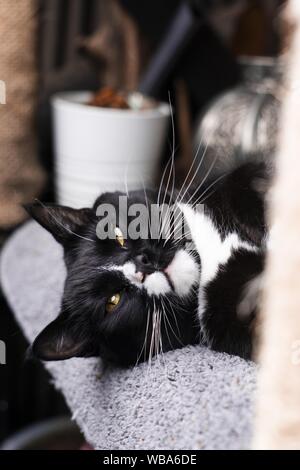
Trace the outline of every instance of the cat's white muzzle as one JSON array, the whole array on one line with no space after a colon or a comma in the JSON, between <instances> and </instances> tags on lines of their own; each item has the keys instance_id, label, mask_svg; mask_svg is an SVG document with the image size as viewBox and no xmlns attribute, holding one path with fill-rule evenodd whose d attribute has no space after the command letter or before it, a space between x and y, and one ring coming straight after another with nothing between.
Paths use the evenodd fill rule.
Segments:
<instances>
[{"instance_id":1,"label":"cat's white muzzle","mask_svg":"<svg viewBox=\"0 0 300 470\"><path fill-rule=\"evenodd\" d=\"M122 272L127 279L138 288L145 288L148 294L151 295L158 296L165 295L173 290L178 296L183 297L189 294L192 288L199 280L199 267L193 256L184 249L178 250L169 266L163 271L156 271L150 274L145 274L137 270L137 268L134 262L127 262L122 266L115 266L111 269L116 269Z\"/></svg>"}]
</instances>

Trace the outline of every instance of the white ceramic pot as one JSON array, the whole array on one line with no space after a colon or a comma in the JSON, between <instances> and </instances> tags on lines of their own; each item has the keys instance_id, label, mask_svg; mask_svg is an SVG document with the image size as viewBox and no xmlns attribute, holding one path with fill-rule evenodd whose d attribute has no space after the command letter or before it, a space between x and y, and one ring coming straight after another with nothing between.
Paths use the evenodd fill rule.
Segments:
<instances>
[{"instance_id":1,"label":"white ceramic pot","mask_svg":"<svg viewBox=\"0 0 300 470\"><path fill-rule=\"evenodd\" d=\"M52 99L53 116L54 120L55 157L56 186L58 203L67 205L71 204L75 207L90 206L101 192L118 190L123 191L141 188L144 182L146 186L151 185L154 181L158 170L161 153L165 143L170 116L169 104L160 103L156 108L145 110L122 110L92 107L85 104L89 101L91 94L87 92L68 92L55 95Z\"/></svg>"}]
</instances>

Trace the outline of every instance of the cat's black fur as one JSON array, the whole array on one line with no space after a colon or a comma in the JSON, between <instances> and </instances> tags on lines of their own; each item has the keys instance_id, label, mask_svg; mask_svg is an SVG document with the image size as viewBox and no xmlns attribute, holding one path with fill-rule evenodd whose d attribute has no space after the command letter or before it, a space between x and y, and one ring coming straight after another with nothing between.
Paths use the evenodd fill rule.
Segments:
<instances>
[{"instance_id":1,"label":"cat's black fur","mask_svg":"<svg viewBox=\"0 0 300 470\"><path fill-rule=\"evenodd\" d=\"M270 182L270 175L264 163L247 162L235 169L223 180L215 191L205 202L205 211L212 219L223 239L232 232L236 232L241 240L254 247L256 251L251 251L241 248L233 251L232 255L226 263L220 266L215 277L205 288L206 307L205 312L200 321L203 343L215 350L225 352L247 358L252 356L255 331L255 322L260 300L261 288L261 282L255 292L250 295L256 295L255 303L249 302L248 311L241 315L238 308L251 287L251 282L261 278L264 269L268 232L266 220L266 195Z\"/></svg>"},{"instance_id":2,"label":"cat's black fur","mask_svg":"<svg viewBox=\"0 0 300 470\"><path fill-rule=\"evenodd\" d=\"M207 343L211 348L218 351L222 351L245 358L250 358L252 354L257 307L247 312L247 317L238 317L238 307L243 297L248 282L260 275L264 268L264 251L262 250L256 253L238 250L225 266L220 269L215 279L205 288L207 304L205 315L202 319L202 327L206 334L205 335Z\"/></svg>"},{"instance_id":3,"label":"cat's black fur","mask_svg":"<svg viewBox=\"0 0 300 470\"><path fill-rule=\"evenodd\" d=\"M239 234L240 238L255 245L260 246L262 245L267 234L267 229L265 213L265 196L269 186L269 181L270 177L267 169L265 163L248 162L241 165L226 176L211 195L205 202L206 211L210 214L223 237L234 229Z\"/></svg>"},{"instance_id":4,"label":"cat's black fur","mask_svg":"<svg viewBox=\"0 0 300 470\"><path fill-rule=\"evenodd\" d=\"M130 259L140 264L140 256L146 254L149 263L139 268L145 272L151 272L154 264L161 270L165 268L173 258L175 253L184 245L184 239L178 245L169 240L165 245L163 240L127 240L125 247L119 246L114 239L99 240L96 235L97 218L95 212L100 203L109 203L117 207L119 193L105 193L98 198L93 209L76 210L57 206L43 206L38 203L26 207L28 212L63 245L67 270L67 277L59 316L39 335L33 344L32 351L34 355L44 360L59 360L77 356L100 356L107 360L123 365L134 364L160 352L166 351L199 341L199 328L197 322L197 292L180 299L173 290L166 295L166 299L154 298L129 283L120 272L105 270L108 265L122 265ZM114 314L106 314L105 303L108 297L121 290L122 299ZM162 312L159 345L156 338L152 339L153 323L153 314L156 309ZM130 194L128 204L145 202L145 195L143 191L135 191ZM157 194L148 190L147 195L149 204L156 202ZM153 342L153 350L151 353L151 338Z\"/></svg>"},{"instance_id":5,"label":"cat's black fur","mask_svg":"<svg viewBox=\"0 0 300 470\"><path fill-rule=\"evenodd\" d=\"M63 245L67 270L67 277L60 312L57 318L39 334L32 346L34 355L44 360L59 360L77 356L100 356L107 360L123 365L134 364L158 353L201 341L217 350L250 358L252 346L252 324L255 311L250 311L246 318L238 318L237 309L247 283L263 271L266 230L264 212L264 195L256 187L257 182L266 179L265 170L262 164L246 164L231 173L214 187L214 193L205 201L204 208L224 238L234 229L241 239L256 246L259 250L250 253L242 249L236 251L226 264L220 267L216 276L205 288L207 304L200 326L197 314L198 304L197 285L192 285L188 295L179 296L173 289L163 296L150 296L145 290L137 288L128 281L121 272L105 269L109 265L122 265L127 261L133 261L143 272L153 272L153 266L161 272L170 264L179 249L185 250L185 239L176 244L172 239L165 244L160 240L127 240L125 248L120 246L114 240L99 240L96 235L97 218L94 210L103 202L117 205L118 193L107 193L99 197L92 209L78 210L56 206L44 206L39 203L27 206L27 211ZM105 310L105 301L116 292L122 292L121 302L115 312L107 314ZM160 311L160 340L153 345L153 317L156 310ZM141 191L130 192L129 203L145 202L145 193ZM148 205L157 202L157 193L147 190ZM201 270L201 259L193 255L194 262ZM142 254L146 254L147 263L141 266L140 262ZM194 198L201 194L196 192Z\"/></svg>"}]
</instances>

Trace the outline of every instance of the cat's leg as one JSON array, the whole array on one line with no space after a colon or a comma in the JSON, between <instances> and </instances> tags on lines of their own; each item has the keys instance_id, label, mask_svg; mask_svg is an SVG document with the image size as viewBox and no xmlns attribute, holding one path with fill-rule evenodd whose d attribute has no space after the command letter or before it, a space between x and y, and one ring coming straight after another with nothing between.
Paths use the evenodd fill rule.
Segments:
<instances>
[{"instance_id":1,"label":"cat's leg","mask_svg":"<svg viewBox=\"0 0 300 470\"><path fill-rule=\"evenodd\" d=\"M240 301L237 307L237 313L241 320L245 320L251 316L252 312L256 309L258 304L260 304L262 295L263 285L263 278L264 278L263 274L259 274L248 282L245 286L241 296Z\"/></svg>"},{"instance_id":2,"label":"cat's leg","mask_svg":"<svg viewBox=\"0 0 300 470\"><path fill-rule=\"evenodd\" d=\"M258 277L260 276L263 270L264 260L264 255L260 252L254 252L241 249L234 252L226 264L220 265L216 276L208 283L203 286L200 282L199 301L199 319L203 343L215 350L237 355L246 358L250 358L252 351L254 321L258 305L255 299L255 292L259 285ZM248 308L245 308L246 304L245 293L250 295L247 296ZM244 306L244 315L241 315L241 305ZM253 288L248 291L246 286Z\"/></svg>"},{"instance_id":3,"label":"cat's leg","mask_svg":"<svg viewBox=\"0 0 300 470\"><path fill-rule=\"evenodd\" d=\"M259 246L263 243L267 234L267 230L265 214L265 203L270 183L270 176L263 163L248 162L235 169L222 180L217 190L207 199L205 203L213 216L216 225L222 230L223 226L227 231L229 226L240 235L238 236L254 245Z\"/></svg>"}]
</instances>

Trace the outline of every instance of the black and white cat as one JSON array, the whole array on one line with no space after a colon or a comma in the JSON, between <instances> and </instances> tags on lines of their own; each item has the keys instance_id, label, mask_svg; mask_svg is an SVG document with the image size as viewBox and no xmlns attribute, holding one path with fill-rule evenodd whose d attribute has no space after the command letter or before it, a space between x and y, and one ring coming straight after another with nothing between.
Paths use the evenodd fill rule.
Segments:
<instances>
[{"instance_id":1,"label":"black and white cat","mask_svg":"<svg viewBox=\"0 0 300 470\"><path fill-rule=\"evenodd\" d=\"M255 317L260 295L268 235L265 219L265 193L268 186L269 174L264 163L246 163L229 174L214 193L205 201L202 212L198 212L188 205L182 207L201 261L198 301L198 315L202 342L213 349L247 358L251 357L253 341L253 330Z\"/></svg>"},{"instance_id":2,"label":"black and white cat","mask_svg":"<svg viewBox=\"0 0 300 470\"><path fill-rule=\"evenodd\" d=\"M98 356L121 365L129 365L151 358L157 354L189 344L202 343L214 349L249 358L252 350L252 332L256 306L246 302L248 283L256 284L263 270L266 239L267 234L264 213L264 199L258 184L266 179L266 172L262 164L247 163L236 169L216 184L213 192L200 207L194 203L201 200L201 193L194 192L192 197L178 198L178 193L174 195L166 193L164 199L168 205L177 204L187 223L196 251L192 250L185 235L179 238L125 238L119 226L114 226L114 239L109 238L101 240L97 236L97 226L100 217L96 215L97 208L103 204L114 206L119 218L125 217L129 225L133 217L128 213L118 214L120 193L105 193L98 198L92 209L75 209L59 206L44 206L38 203L26 207L28 211L64 248L67 275L60 312L57 318L42 331L33 343L32 351L35 356L43 360L61 360L77 356ZM159 194L154 191L134 191L127 197L128 207L134 204L146 204L148 208L158 204ZM242 304L247 315L239 315L239 309Z\"/></svg>"}]
</instances>

